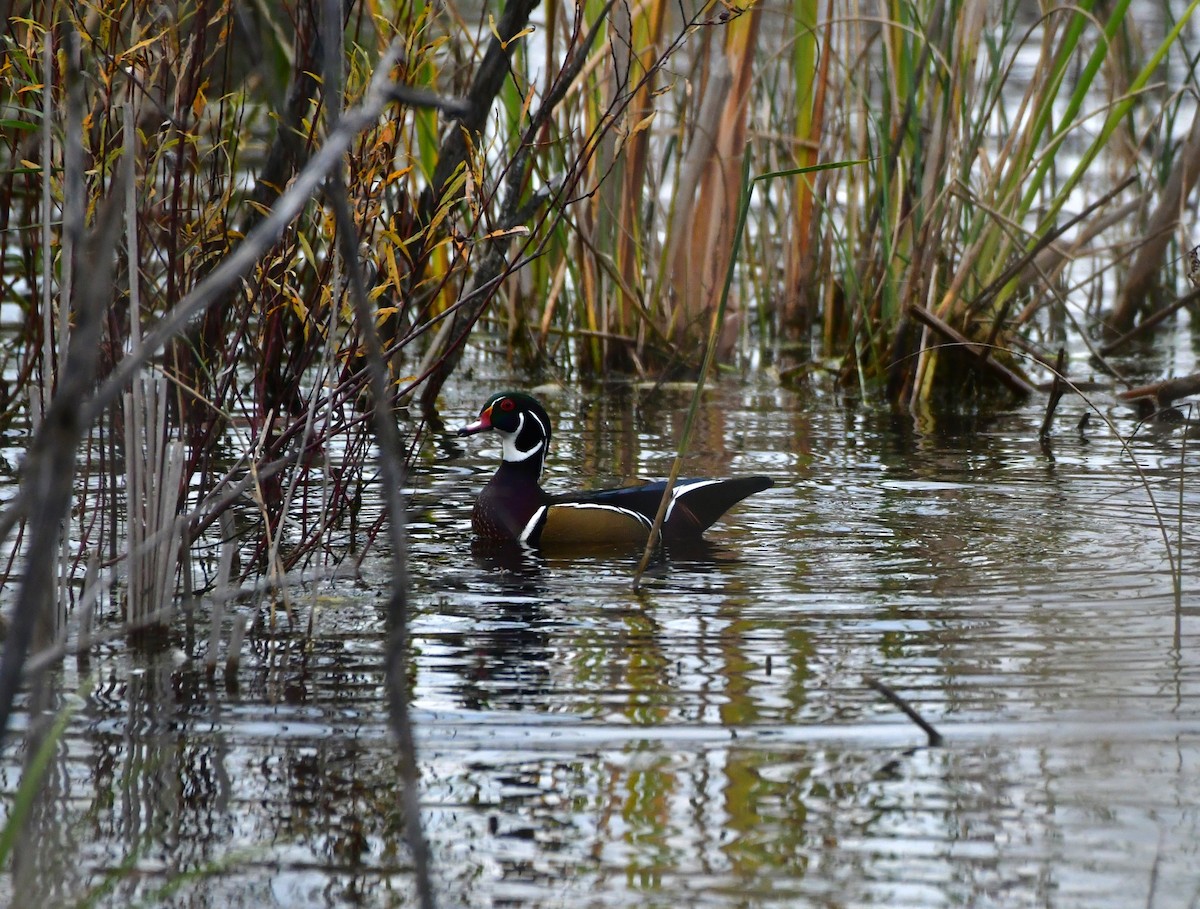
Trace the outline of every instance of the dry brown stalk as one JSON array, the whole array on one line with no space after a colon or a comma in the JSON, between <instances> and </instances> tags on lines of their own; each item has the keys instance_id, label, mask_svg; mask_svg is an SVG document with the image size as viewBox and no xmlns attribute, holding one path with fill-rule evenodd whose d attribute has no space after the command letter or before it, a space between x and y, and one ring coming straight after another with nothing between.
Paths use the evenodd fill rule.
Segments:
<instances>
[{"instance_id":1,"label":"dry brown stalk","mask_svg":"<svg viewBox=\"0 0 1200 909\"><path fill-rule=\"evenodd\" d=\"M715 152L717 137L716 126L733 84L732 74L718 46L714 42L710 52L712 61L704 94L695 123L692 128L688 147L680 166L676 190L676 201L668 233L669 241L666 258L671 277L670 292L678 296L688 292L687 283L692 272L693 243L700 231L695 229L702 205L704 195L698 191L703 177Z\"/></svg>"},{"instance_id":2,"label":"dry brown stalk","mask_svg":"<svg viewBox=\"0 0 1200 909\"><path fill-rule=\"evenodd\" d=\"M1109 328L1115 333L1127 332L1132 326L1138 311L1142 309L1148 296L1159 280L1163 257L1179 226L1185 200L1200 178L1200 110L1196 110L1188 136L1176 157L1174 168L1162 190L1160 200L1147 225L1142 245L1130 268L1127 278L1117 303L1107 321Z\"/></svg>"},{"instance_id":3,"label":"dry brown stalk","mask_svg":"<svg viewBox=\"0 0 1200 909\"><path fill-rule=\"evenodd\" d=\"M817 230L820 223L813 218L816 188L808 174L795 177L795 192L798 200L797 205L796 231L789 249L784 285L789 291L785 304L784 323L796 327L815 305L817 296L814 285L815 259L813 248L818 241ZM819 55L818 71L813 82L813 96L809 129L799 150L797 165L801 167L816 164L824 126L826 101L830 86L830 67L832 55L833 0L827 0L821 46L824 50ZM834 307L828 307L828 313L832 314ZM806 103L806 99L801 98L800 103Z\"/></svg>"},{"instance_id":4,"label":"dry brown stalk","mask_svg":"<svg viewBox=\"0 0 1200 909\"><path fill-rule=\"evenodd\" d=\"M707 316L716 310L730 257L734 254L732 240L737 218L747 134L748 103L763 6L755 5L727 25L722 53L716 58L729 80L715 80L709 91L717 91L722 111L716 123L700 122L697 129L715 131L700 141L710 152L704 157L698 188L678 252L671 264L669 290L675 305L672 336L682 349L707 334ZM717 355L726 360L737 331L724 327Z\"/></svg>"}]
</instances>

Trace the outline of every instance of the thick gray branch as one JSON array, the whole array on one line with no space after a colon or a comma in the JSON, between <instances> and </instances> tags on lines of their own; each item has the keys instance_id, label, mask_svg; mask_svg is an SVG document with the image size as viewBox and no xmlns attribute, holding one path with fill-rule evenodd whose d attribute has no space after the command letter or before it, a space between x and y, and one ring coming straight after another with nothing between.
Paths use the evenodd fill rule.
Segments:
<instances>
[{"instance_id":1,"label":"thick gray branch","mask_svg":"<svg viewBox=\"0 0 1200 909\"><path fill-rule=\"evenodd\" d=\"M69 509L76 466L76 451L88 422L84 418L85 404L98 368L105 312L112 295L115 242L119 236L125 189L118 178L102 208L95 226L87 237L80 261L89 262L89 279L76 281L74 303L75 325L68 350L67 361L55 395L34 438L22 468L22 486L15 508L24 508L29 517L24 572L11 617L11 625L0 660L0 747L5 739L13 705L38 617L54 590L51 584L62 522Z\"/></svg>"}]
</instances>

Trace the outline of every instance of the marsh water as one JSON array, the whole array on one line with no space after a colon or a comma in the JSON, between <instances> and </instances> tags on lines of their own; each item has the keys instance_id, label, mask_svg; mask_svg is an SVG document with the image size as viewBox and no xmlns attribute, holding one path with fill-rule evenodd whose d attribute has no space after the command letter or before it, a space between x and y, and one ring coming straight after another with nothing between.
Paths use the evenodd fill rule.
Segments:
<instances>
[{"instance_id":1,"label":"marsh water","mask_svg":"<svg viewBox=\"0 0 1200 909\"><path fill-rule=\"evenodd\" d=\"M742 906L1189 906L1200 891L1200 673L1195 473L1200 446L1177 427L1153 431L1099 390L1089 426L1076 427L1088 405L1076 396L1063 400L1049 447L1038 444L1042 400L989 416L916 419L847 402L819 381L800 393L768 381L726 381L708 391L687 459L688 475L771 474L776 487L745 502L699 546L655 564L639 594L630 587L637 552L494 554L471 547L471 499L496 464L495 439L457 440L451 431L511 377L478 375L445 399L446 430L429 433L414 476L409 561L414 618L411 672L424 821L441 906L613 907ZM382 668L386 560L380 552L365 561L360 580L320 584L295 596L296 622L250 633L236 674L208 682L202 663L204 631L180 634L155 653L106 643L85 668L68 659L58 680L72 715L52 759L48 786L3 897L20 906L413 906L411 863L403 840L396 753L386 722ZM690 396L682 390L615 387L546 396L557 429L546 484L558 490L668 474ZM866 681L888 684L943 734L940 748ZM19 784L21 753L10 746L0 765L6 811Z\"/></svg>"}]
</instances>

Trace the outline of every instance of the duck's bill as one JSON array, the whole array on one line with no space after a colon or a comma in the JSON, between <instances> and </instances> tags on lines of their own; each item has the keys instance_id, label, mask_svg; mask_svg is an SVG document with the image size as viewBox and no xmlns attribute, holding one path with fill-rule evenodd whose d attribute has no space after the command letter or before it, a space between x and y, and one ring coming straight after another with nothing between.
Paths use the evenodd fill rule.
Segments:
<instances>
[{"instance_id":1,"label":"duck's bill","mask_svg":"<svg viewBox=\"0 0 1200 909\"><path fill-rule=\"evenodd\" d=\"M462 427L457 430L457 435L461 437L475 434L492 429L491 416L490 408L480 415L480 419L474 422Z\"/></svg>"}]
</instances>

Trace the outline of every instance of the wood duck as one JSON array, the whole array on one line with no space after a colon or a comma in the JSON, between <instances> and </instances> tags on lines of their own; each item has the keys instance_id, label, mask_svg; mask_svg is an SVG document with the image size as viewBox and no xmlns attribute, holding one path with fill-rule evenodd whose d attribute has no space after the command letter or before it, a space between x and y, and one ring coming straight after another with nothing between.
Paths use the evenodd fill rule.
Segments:
<instances>
[{"instance_id":1,"label":"wood duck","mask_svg":"<svg viewBox=\"0 0 1200 909\"><path fill-rule=\"evenodd\" d=\"M510 391L494 394L483 406L478 420L457 430L460 437L493 430L500 434L502 449L501 465L475 501L472 522L476 535L484 540L522 542L530 545L640 543L648 538L666 483L661 481L636 486L551 496L540 487L540 480L552 434L551 421L540 403L528 394ZM774 485L768 476L752 476L733 479L679 479L673 488L662 530L664 540L698 539L705 530L741 499Z\"/></svg>"}]
</instances>

